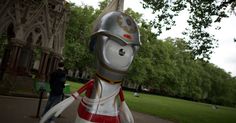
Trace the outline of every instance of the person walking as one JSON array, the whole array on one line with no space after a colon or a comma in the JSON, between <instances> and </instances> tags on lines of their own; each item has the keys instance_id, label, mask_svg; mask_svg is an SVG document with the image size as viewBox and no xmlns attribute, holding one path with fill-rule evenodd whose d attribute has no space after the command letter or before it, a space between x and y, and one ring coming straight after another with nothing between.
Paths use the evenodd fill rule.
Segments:
<instances>
[{"instance_id":1,"label":"person walking","mask_svg":"<svg viewBox=\"0 0 236 123\"><path fill-rule=\"evenodd\" d=\"M49 80L50 86L51 92L50 90L50 95L47 102L46 106L42 115L42 116L50 110L50 108L51 108L57 104L62 100L64 93L63 94L63 90L65 86L66 85L64 85L66 81L66 72L64 68L64 63L62 62L61 61L58 65L58 69L51 73L50 76ZM54 123L55 117L52 117L46 122L50 123Z\"/></svg>"}]
</instances>

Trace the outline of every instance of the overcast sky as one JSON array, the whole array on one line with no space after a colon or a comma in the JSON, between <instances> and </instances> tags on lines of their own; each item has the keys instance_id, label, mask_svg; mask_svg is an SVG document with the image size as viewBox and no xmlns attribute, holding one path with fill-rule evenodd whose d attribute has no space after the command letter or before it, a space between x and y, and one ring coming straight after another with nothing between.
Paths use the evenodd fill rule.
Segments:
<instances>
[{"instance_id":1,"label":"overcast sky","mask_svg":"<svg viewBox=\"0 0 236 123\"><path fill-rule=\"evenodd\" d=\"M214 30L214 28L210 29L209 30L210 33L215 35L215 38L219 40L219 47L215 49L214 50L214 54L211 55L211 59L210 62L221 68L225 69L226 72L231 72L233 76L236 76L236 44L233 40L236 36L236 16L234 15L233 15L229 17L231 18L224 19L221 23L216 25L221 26L221 30ZM183 37L181 33L184 31L187 26L187 22L186 21L188 17L188 12L186 11L180 13L180 16L176 17L176 26L174 27L169 31L163 32L162 34L159 38L163 39L167 37L173 37L171 38L179 37ZM151 14L151 10L149 9L143 9L141 4L139 3L143 0L125 0L125 4L124 8L132 8L133 10L143 14L143 18L148 19L150 20L154 18L154 15ZM98 2L102 0L66 0L72 2L77 4L75 5L81 5L83 4L90 5L96 8L98 7Z\"/></svg>"}]
</instances>

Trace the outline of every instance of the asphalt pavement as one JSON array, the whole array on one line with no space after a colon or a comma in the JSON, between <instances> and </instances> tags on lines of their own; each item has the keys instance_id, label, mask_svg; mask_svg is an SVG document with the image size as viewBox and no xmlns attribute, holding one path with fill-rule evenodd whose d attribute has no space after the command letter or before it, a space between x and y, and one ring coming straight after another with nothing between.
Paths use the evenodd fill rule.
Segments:
<instances>
[{"instance_id":1,"label":"asphalt pavement","mask_svg":"<svg viewBox=\"0 0 236 123\"><path fill-rule=\"evenodd\" d=\"M40 99L34 98L17 97L9 96L0 96L0 123L39 123L39 118L36 117L39 100ZM76 115L78 103L78 101L76 101L66 109L58 119L57 117L56 123L74 123L74 122ZM165 120L152 116L141 113L131 111L134 117L135 123L172 123L172 122ZM41 114L46 104L47 99L43 99L42 102L40 113Z\"/></svg>"}]
</instances>

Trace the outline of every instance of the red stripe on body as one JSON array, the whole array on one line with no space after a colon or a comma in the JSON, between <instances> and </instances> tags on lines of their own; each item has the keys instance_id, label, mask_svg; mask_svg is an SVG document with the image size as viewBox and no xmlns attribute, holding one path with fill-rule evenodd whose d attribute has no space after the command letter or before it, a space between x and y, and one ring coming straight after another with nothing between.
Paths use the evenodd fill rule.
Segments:
<instances>
[{"instance_id":1,"label":"red stripe on body","mask_svg":"<svg viewBox=\"0 0 236 123\"><path fill-rule=\"evenodd\" d=\"M87 110L86 107L82 106L84 105L80 103L78 110L78 113L79 117L85 120L98 123L120 123L120 121L119 116L110 116L95 114L85 111Z\"/></svg>"},{"instance_id":2,"label":"red stripe on body","mask_svg":"<svg viewBox=\"0 0 236 123\"><path fill-rule=\"evenodd\" d=\"M86 91L86 95L89 97L90 97L91 91L93 87L94 83L94 79L93 79L88 82L77 91L79 94L84 93L82 92ZM89 92L88 93L88 91L89 91Z\"/></svg>"}]
</instances>

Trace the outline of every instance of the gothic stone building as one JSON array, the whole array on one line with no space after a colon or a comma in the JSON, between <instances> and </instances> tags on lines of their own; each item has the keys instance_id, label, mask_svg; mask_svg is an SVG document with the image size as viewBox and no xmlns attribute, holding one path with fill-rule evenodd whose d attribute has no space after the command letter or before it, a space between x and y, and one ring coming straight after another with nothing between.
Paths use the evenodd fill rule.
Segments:
<instances>
[{"instance_id":1,"label":"gothic stone building","mask_svg":"<svg viewBox=\"0 0 236 123\"><path fill-rule=\"evenodd\" d=\"M32 88L33 84L32 77L36 78L39 80L44 81L48 79L48 74L52 71L56 69L58 63L62 58L62 53L64 45L65 33L66 28L66 24L68 20L68 10L66 7L68 3L64 0L0 0L0 41L1 47L0 54L1 52L0 61L0 87L4 87L9 89L15 89L19 87L28 88Z\"/></svg>"}]
</instances>

